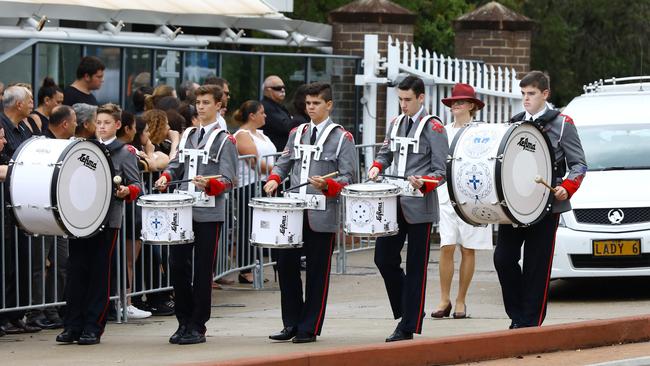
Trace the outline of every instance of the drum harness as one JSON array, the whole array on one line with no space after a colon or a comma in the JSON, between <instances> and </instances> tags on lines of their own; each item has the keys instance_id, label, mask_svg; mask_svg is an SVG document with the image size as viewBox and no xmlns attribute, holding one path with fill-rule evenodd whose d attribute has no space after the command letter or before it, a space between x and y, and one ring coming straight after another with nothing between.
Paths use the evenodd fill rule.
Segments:
<instances>
[{"instance_id":1,"label":"drum harness","mask_svg":"<svg viewBox=\"0 0 650 366\"><path fill-rule=\"evenodd\" d=\"M205 145L202 149L193 149L185 147L188 139L192 133L196 130L196 127L186 128L180 140L178 154L180 163L185 163L186 158L189 160L188 167L188 178L191 179L196 176L200 158L202 164L207 165L210 160L218 163L221 152L227 139L223 139L216 155L212 159L209 154L212 145L218 136L222 133L227 133L227 131L217 128L212 130ZM188 182L188 191L176 190L178 192L188 194L195 198L195 202L192 206L199 207L215 207L215 197L206 195L204 191L197 191L195 186L192 182Z\"/></svg>"},{"instance_id":2,"label":"drum harness","mask_svg":"<svg viewBox=\"0 0 650 366\"><path fill-rule=\"evenodd\" d=\"M412 153L419 153L420 149L420 137L423 130L429 120L436 117L433 115L427 115L422 118L415 131L413 137L401 137L397 135L400 126L404 119L409 117L404 114L400 114L396 119L397 122L391 131L390 138L390 149L393 153L398 152L397 167L393 161L390 169L391 175L396 175L401 177L405 177L406 166L409 149L412 145ZM402 189L401 196L423 197L423 194L412 186L408 180L402 179L386 178L386 181L398 186Z\"/></svg>"},{"instance_id":3,"label":"drum harness","mask_svg":"<svg viewBox=\"0 0 650 366\"><path fill-rule=\"evenodd\" d=\"M293 155L301 160L300 182L306 182L309 175L311 162L312 158L317 161L321 159L321 155L323 151L323 146L329 135L335 128L342 128L340 124L332 123L323 130L319 135L316 141L316 145L304 144L300 142L305 130L309 130L309 122L299 126L294 137ZM320 194L307 194L307 186L302 186L298 193L288 192L284 193L288 197L303 200L307 203L307 209L320 210L326 210L326 200L324 195ZM338 157L345 135L341 134L336 152L336 156Z\"/></svg>"}]
</instances>

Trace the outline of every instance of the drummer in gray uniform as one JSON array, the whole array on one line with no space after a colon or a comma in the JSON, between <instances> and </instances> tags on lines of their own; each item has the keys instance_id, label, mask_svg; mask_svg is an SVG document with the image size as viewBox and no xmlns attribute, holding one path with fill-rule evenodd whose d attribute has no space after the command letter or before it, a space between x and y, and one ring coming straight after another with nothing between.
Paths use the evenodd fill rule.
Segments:
<instances>
[{"instance_id":1,"label":"drummer in gray uniform","mask_svg":"<svg viewBox=\"0 0 650 366\"><path fill-rule=\"evenodd\" d=\"M305 200L307 204L303 226L304 249L278 249L278 271L280 284L282 316L284 328L278 333L269 336L270 339L283 341L291 340L295 343L314 342L321 331L324 319L327 299L332 255L335 243L335 233L339 231L338 208L339 193L344 186L352 183L356 176L357 163L353 136L329 118L333 106L331 86L324 83L313 83L307 86L306 97L306 108L312 122L303 124L292 130L289 135L288 142L282 155L276 162L263 190L270 195L276 190L284 178L289 176L292 188L307 181L311 184L294 191L287 196ZM306 284L304 301L300 269L300 257L302 252L306 257ZM338 175L326 179L322 176L338 170Z\"/></svg>"},{"instance_id":2,"label":"drummer in gray uniform","mask_svg":"<svg viewBox=\"0 0 650 366\"><path fill-rule=\"evenodd\" d=\"M210 319L213 272L215 265L219 237L225 217L226 193L232 189L232 181L237 175L238 156L235 138L217 125L223 91L218 85L203 85L195 91L197 108L200 124L198 128L187 128L181 138L178 154L169 164L167 169L155 183L156 187L164 190L173 179L193 179L181 184L178 191L195 196L195 202L192 210L193 230L195 237L193 244L171 246L170 255L170 272L176 300L175 309L179 327L168 341L173 344L193 344L205 342L206 322ZM194 270L192 274L192 257Z\"/></svg>"},{"instance_id":3,"label":"drummer in gray uniform","mask_svg":"<svg viewBox=\"0 0 650 366\"><path fill-rule=\"evenodd\" d=\"M424 307L427 271L432 224L438 221L438 204L435 189L445 181L448 144L446 132L438 117L428 116L423 105L425 97L423 80L413 76L408 76L398 86L398 94L402 114L394 119L388 127L385 140L367 177L375 180L386 168L392 177L386 180L403 188L397 210L399 231L397 235L377 238L374 260L384 280L394 317L401 320L394 331L385 341L388 342L412 339L414 333L420 334L425 313ZM401 251L408 235L408 241L406 267L406 274L401 267Z\"/></svg>"},{"instance_id":4,"label":"drummer in gray uniform","mask_svg":"<svg viewBox=\"0 0 650 366\"><path fill-rule=\"evenodd\" d=\"M524 111L512 117L510 122L531 121L542 129L549 138L554 151L554 172L555 182L549 182L556 190L551 211L534 225L519 227L503 224L499 225L497 242L494 254L494 262L502 289L505 310L511 320L510 328L541 326L546 314L547 297L555 239L560 213L571 210L569 199L579 188L587 170L585 157L577 130L572 119L549 107L546 102L550 94L550 80L542 71L530 71L520 82ZM519 264L522 244L524 245L523 256L523 271Z\"/></svg>"}]
</instances>

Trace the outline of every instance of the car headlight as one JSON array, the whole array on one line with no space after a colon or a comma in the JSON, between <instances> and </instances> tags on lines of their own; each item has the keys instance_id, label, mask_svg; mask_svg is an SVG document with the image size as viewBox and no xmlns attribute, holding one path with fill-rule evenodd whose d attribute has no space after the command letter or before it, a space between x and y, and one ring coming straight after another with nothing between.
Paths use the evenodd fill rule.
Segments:
<instances>
[{"instance_id":1,"label":"car headlight","mask_svg":"<svg viewBox=\"0 0 650 366\"><path fill-rule=\"evenodd\" d=\"M559 223L558 222L558 227L562 227L566 228L567 227L566 224L564 217L564 214L560 214Z\"/></svg>"}]
</instances>

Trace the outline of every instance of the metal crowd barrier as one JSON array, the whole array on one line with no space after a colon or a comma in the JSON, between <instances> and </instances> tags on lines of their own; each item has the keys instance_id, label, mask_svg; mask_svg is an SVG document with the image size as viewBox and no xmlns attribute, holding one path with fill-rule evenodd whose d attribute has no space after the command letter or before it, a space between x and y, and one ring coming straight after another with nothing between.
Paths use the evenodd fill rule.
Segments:
<instances>
[{"instance_id":1,"label":"metal crowd barrier","mask_svg":"<svg viewBox=\"0 0 650 366\"><path fill-rule=\"evenodd\" d=\"M63 291L65 280L65 263L67 259L67 240L63 238L43 236L27 236L15 226L8 227L5 214L8 209L4 201L4 186L0 185L3 234L0 243L0 318L13 311L36 311L55 308L65 304ZM251 271L253 275L253 288L258 289L264 288L264 269L275 265L273 249L252 247L243 233L250 233L252 211L245 201L263 195L262 188L266 180L259 168L259 164L252 164L254 155L239 156L239 176L231 192L226 195L226 219L221 230L214 273L215 280L242 271ZM135 202L123 206L123 221L115 251L115 266L113 271L111 299L117 311L117 322L127 320L127 304L135 297L168 296L172 289L169 275L169 246L159 245L139 245L139 220L141 213ZM346 236L339 229L336 251L336 273L346 273L347 253L375 248L372 238L355 238ZM362 181L366 178L365 154L376 152L381 144L357 145L359 166L357 181ZM146 193L156 193L151 188L160 173L143 173L141 177ZM272 163L280 153L261 157L265 162ZM286 188L286 180L278 190Z\"/></svg>"}]
</instances>

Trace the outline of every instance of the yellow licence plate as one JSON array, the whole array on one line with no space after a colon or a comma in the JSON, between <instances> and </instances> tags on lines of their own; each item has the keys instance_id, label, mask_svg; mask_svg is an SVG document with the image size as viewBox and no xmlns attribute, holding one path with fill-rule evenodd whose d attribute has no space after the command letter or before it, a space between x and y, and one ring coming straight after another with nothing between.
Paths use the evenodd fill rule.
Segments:
<instances>
[{"instance_id":1,"label":"yellow licence plate","mask_svg":"<svg viewBox=\"0 0 650 366\"><path fill-rule=\"evenodd\" d=\"M641 243L640 239L633 239L629 240L593 240L593 256L636 256L641 255Z\"/></svg>"}]
</instances>

